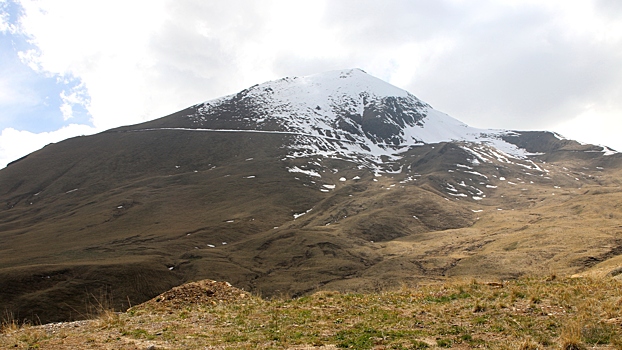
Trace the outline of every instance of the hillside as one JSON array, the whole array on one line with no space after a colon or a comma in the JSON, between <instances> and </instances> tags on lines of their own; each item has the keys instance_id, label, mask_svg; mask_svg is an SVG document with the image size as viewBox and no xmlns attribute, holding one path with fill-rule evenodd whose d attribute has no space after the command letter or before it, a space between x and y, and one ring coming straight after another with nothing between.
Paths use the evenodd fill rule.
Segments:
<instances>
[{"instance_id":1,"label":"hillside","mask_svg":"<svg viewBox=\"0 0 622 350\"><path fill-rule=\"evenodd\" d=\"M302 296L324 289L366 291L408 284L464 278L512 279L524 276L581 274L600 262L605 274L622 266L616 258L622 251L622 155L605 147L581 144L549 132L474 129L436 110L409 93L355 69L258 84L239 93L197 105L157 120L52 144L0 170L0 283L0 306L19 319L49 322L88 318L88 306L105 294L114 309L122 311L183 283L205 279L226 280L234 286L264 296Z\"/></svg>"},{"instance_id":2,"label":"hillside","mask_svg":"<svg viewBox=\"0 0 622 350\"><path fill-rule=\"evenodd\" d=\"M560 279L552 275L545 278L522 278L514 281L496 282L471 281L409 287L405 285L394 290L363 294L326 291L295 299L277 298L266 300L235 288L224 282L202 281L177 287L143 304L135 306L124 313L116 313L106 310L93 320L20 327L6 322L0 337L0 348L22 349L42 348L47 349L270 349L416 349L439 348L469 349L474 348L499 349L620 349L622 345L622 322L620 282L613 279L566 278Z\"/></svg>"}]
</instances>

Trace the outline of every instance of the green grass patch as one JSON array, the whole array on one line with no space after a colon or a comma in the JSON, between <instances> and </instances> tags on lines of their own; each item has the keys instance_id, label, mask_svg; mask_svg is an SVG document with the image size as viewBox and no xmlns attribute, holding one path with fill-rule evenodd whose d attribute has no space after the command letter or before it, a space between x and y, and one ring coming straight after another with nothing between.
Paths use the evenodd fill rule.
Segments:
<instances>
[{"instance_id":1,"label":"green grass patch","mask_svg":"<svg viewBox=\"0 0 622 350\"><path fill-rule=\"evenodd\" d=\"M456 293L448 295L436 296L427 296L424 300L428 302L435 303L447 303L455 300L462 299L466 299L471 297L470 293L462 292L460 293Z\"/></svg>"},{"instance_id":2,"label":"green grass patch","mask_svg":"<svg viewBox=\"0 0 622 350\"><path fill-rule=\"evenodd\" d=\"M380 331L373 328L365 328L361 329L356 326L354 329L344 330L338 332L335 337L337 341L337 347L342 348L361 349L370 349L380 341L383 337L383 333Z\"/></svg>"},{"instance_id":3,"label":"green grass patch","mask_svg":"<svg viewBox=\"0 0 622 350\"><path fill-rule=\"evenodd\" d=\"M139 328L130 331L126 331L122 332L122 335L129 336L130 336L137 339L143 339L152 340L156 338L156 336L152 334L150 334L147 330Z\"/></svg>"}]
</instances>

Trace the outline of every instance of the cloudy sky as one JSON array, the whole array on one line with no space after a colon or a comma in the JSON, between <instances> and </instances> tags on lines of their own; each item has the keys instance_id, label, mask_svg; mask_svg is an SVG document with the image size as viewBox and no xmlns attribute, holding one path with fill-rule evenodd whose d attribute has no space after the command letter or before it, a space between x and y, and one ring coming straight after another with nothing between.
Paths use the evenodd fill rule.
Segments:
<instances>
[{"instance_id":1,"label":"cloudy sky","mask_svg":"<svg viewBox=\"0 0 622 350\"><path fill-rule=\"evenodd\" d=\"M474 127L556 131L569 138L622 150L622 63L622 1L616 0L495 0L332 0L322 1L270 0L89 0L0 0L0 167L51 142L161 117L196 103L236 92L254 84L283 77L305 75L331 70L357 67L408 91L435 107Z\"/></svg>"}]
</instances>

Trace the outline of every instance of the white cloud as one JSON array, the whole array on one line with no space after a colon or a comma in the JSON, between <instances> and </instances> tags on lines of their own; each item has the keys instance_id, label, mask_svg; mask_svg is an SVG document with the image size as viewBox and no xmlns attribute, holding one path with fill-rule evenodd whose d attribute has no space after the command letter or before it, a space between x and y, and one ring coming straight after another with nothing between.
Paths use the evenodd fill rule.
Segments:
<instances>
[{"instance_id":1,"label":"white cloud","mask_svg":"<svg viewBox=\"0 0 622 350\"><path fill-rule=\"evenodd\" d=\"M9 17L7 12L0 12L0 32L4 33L5 32L9 30ZM2 0L1 2L0 0L0 11L4 6L7 0Z\"/></svg>"},{"instance_id":2,"label":"white cloud","mask_svg":"<svg viewBox=\"0 0 622 350\"><path fill-rule=\"evenodd\" d=\"M16 31L16 27L11 23L11 17L8 9L9 5L8 0L0 0L0 33L13 33Z\"/></svg>"},{"instance_id":3,"label":"white cloud","mask_svg":"<svg viewBox=\"0 0 622 350\"><path fill-rule=\"evenodd\" d=\"M34 48L21 53L22 60L44 74L82 82L80 91L67 90L61 96L63 117L70 122L76 105L87 109L97 130L145 121L171 113L198 102L236 92L253 84L285 76L310 74L333 69L357 67L408 90L434 106L474 126L518 129L567 128L570 122L597 113L605 130L619 126L614 118L622 112L622 20L619 2L608 0L569 2L560 0L459 1L394 0L381 2L368 0L316 1L211 1L189 0L181 2L169 0L139 1L21 0L24 12L18 29L28 37Z\"/></svg>"},{"instance_id":4,"label":"white cloud","mask_svg":"<svg viewBox=\"0 0 622 350\"><path fill-rule=\"evenodd\" d=\"M22 53L22 59L46 73L61 77L74 77L81 80L92 102L86 107L93 117L93 124L100 129L112 127L126 122L139 121L145 117L142 106L146 92L154 88L145 84L144 77L153 64L147 50L153 31L158 29L165 17L162 1L151 1L147 3L119 1L93 2L73 1L43 2L26 0L21 2L24 9L24 15L20 22L22 32L29 36L37 50Z\"/></svg>"},{"instance_id":5,"label":"white cloud","mask_svg":"<svg viewBox=\"0 0 622 350\"><path fill-rule=\"evenodd\" d=\"M73 106L79 105L87 109L89 108L90 100L87 95L86 91L83 84L73 87L69 93L63 90L60 94L60 97L62 101L60 108L64 120L66 121L74 117L73 112Z\"/></svg>"},{"instance_id":6,"label":"white cloud","mask_svg":"<svg viewBox=\"0 0 622 350\"><path fill-rule=\"evenodd\" d=\"M344 36L343 43L351 47L364 61L373 63L371 71L382 66L390 81L403 87L435 106L470 124L481 127L532 129L549 127L584 112L583 106L600 100L622 82L622 67L619 63L622 55L622 38L621 21L603 19L591 2L567 2L505 1L492 3L488 1L410 1L367 2L335 1L331 18Z\"/></svg>"},{"instance_id":7,"label":"white cloud","mask_svg":"<svg viewBox=\"0 0 622 350\"><path fill-rule=\"evenodd\" d=\"M26 131L19 131L12 128L5 128L0 134L0 168L5 167L9 162L22 157L41 148L50 143L57 142L72 137L80 135L89 135L97 132L93 127L85 125L71 124L53 132L33 133Z\"/></svg>"},{"instance_id":8,"label":"white cloud","mask_svg":"<svg viewBox=\"0 0 622 350\"><path fill-rule=\"evenodd\" d=\"M612 111L612 108L606 105L602 106L592 105L585 107L585 112L571 119L565 121L556 126L556 130L565 137L582 142L600 145L605 145L613 148L618 151L622 152L622 145L620 142L620 131L622 131L622 119L618 110Z\"/></svg>"}]
</instances>

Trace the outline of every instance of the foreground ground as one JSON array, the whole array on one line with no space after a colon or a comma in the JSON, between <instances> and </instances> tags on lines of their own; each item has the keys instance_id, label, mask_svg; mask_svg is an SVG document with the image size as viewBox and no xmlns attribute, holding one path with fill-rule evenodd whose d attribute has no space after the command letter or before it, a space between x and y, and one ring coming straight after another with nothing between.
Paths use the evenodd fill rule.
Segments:
<instances>
[{"instance_id":1,"label":"foreground ground","mask_svg":"<svg viewBox=\"0 0 622 350\"><path fill-rule=\"evenodd\" d=\"M364 294L341 293L324 291L296 299L277 298L266 300L232 287L224 282L203 281L180 286L124 313L104 311L92 320L36 326L17 325L15 320L5 317L0 340L0 348L33 349L229 349L329 349L334 348L379 349L470 348L508 349L622 349L622 287L616 279L562 278L550 276L502 282L467 281L414 287L405 286L396 290Z\"/></svg>"}]
</instances>

